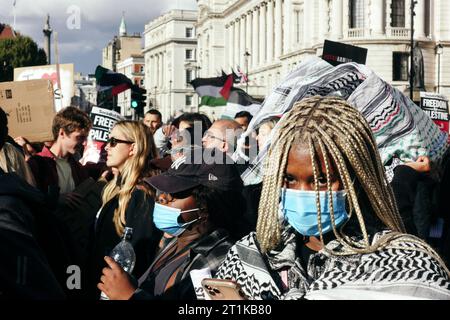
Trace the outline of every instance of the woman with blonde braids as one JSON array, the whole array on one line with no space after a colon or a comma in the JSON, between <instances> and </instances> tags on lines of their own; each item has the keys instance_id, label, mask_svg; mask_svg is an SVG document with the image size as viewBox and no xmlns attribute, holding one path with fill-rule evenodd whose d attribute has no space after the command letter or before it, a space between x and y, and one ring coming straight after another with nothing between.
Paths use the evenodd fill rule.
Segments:
<instances>
[{"instance_id":1,"label":"woman with blonde braids","mask_svg":"<svg viewBox=\"0 0 450 320\"><path fill-rule=\"evenodd\" d=\"M394 299L417 298L450 299L450 289L449 272L442 260L432 248L420 239L405 233L392 191L387 181L374 138L366 121L358 111L339 98L331 97L312 97L296 103L293 107L280 121L266 160L256 233L252 233L238 242L229 252L217 275L220 278L237 281L249 299Z\"/></svg>"},{"instance_id":2,"label":"woman with blonde braids","mask_svg":"<svg viewBox=\"0 0 450 320\"><path fill-rule=\"evenodd\" d=\"M155 192L144 183L142 179L154 175L149 168L150 161L156 157L156 150L152 135L147 127L138 121L119 121L112 129L105 149L107 153L107 166L115 172L114 178L104 187L102 198L103 205L97 216L89 268L90 268L89 285L91 289L91 298L99 299L100 293L96 286L102 274L102 269L107 266L104 259L121 240L125 227L133 227L133 233L131 241L136 254L136 262L133 273L135 277L141 276L147 266L152 260L162 234L155 226L153 222L153 215Z\"/></svg>"}]
</instances>

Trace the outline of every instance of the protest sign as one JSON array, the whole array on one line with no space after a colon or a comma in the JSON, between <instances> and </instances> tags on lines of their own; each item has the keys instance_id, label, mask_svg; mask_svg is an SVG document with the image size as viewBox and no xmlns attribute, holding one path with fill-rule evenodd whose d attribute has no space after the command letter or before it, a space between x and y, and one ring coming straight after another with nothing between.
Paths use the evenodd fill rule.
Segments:
<instances>
[{"instance_id":1,"label":"protest sign","mask_svg":"<svg viewBox=\"0 0 450 320\"><path fill-rule=\"evenodd\" d=\"M434 93L424 92L420 92L420 105L422 109L438 126L441 130L447 133L449 132L449 118L448 101L446 97L440 94Z\"/></svg>"},{"instance_id":2,"label":"protest sign","mask_svg":"<svg viewBox=\"0 0 450 320\"><path fill-rule=\"evenodd\" d=\"M93 126L89 134L87 144L84 151L83 156L80 162L84 165L89 162L93 163L97 163L105 159L104 154L104 148L110 132L114 126L116 122L124 118L118 113L112 110L95 107L93 107L90 115L92 122Z\"/></svg>"},{"instance_id":3,"label":"protest sign","mask_svg":"<svg viewBox=\"0 0 450 320\"><path fill-rule=\"evenodd\" d=\"M74 64L59 64L60 72L60 78L61 92L58 91L57 76L57 65L46 65L16 68L14 70L14 80L19 81L39 79L47 79L52 82L55 95L55 105L56 111L60 111L63 108L71 105L71 100L74 95Z\"/></svg>"},{"instance_id":4,"label":"protest sign","mask_svg":"<svg viewBox=\"0 0 450 320\"><path fill-rule=\"evenodd\" d=\"M42 79L40 80L33 80L17 82L6 82L0 83L0 107L8 114L8 122L9 136L14 137L22 136L33 142L53 141L52 126L52 122L55 114L55 110L52 85L50 81Z\"/></svg>"},{"instance_id":5,"label":"protest sign","mask_svg":"<svg viewBox=\"0 0 450 320\"><path fill-rule=\"evenodd\" d=\"M324 43L322 58L323 59L331 64L331 65L336 66L343 63L353 62L361 64L365 64L367 56L367 49L355 46L333 41L325 40Z\"/></svg>"}]
</instances>

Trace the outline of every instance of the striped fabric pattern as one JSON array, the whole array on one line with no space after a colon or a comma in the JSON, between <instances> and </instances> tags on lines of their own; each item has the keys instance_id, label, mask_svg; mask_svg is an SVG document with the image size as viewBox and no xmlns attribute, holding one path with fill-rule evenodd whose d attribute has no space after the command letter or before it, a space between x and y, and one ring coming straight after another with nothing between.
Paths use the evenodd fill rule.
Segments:
<instances>
[{"instance_id":1,"label":"striped fabric pattern","mask_svg":"<svg viewBox=\"0 0 450 320\"><path fill-rule=\"evenodd\" d=\"M308 269L304 270L295 254L295 242L290 238L284 245L284 250L280 252L270 252L264 260L258 248L255 232L236 243L228 253L216 276L222 279L228 279L236 281L250 300L279 299L296 299L308 297L313 293L327 292L334 289L340 289L340 299L359 299L349 295L356 291L377 293L378 297L405 299L441 299L450 300L450 280L441 266L429 255L423 251L411 250L415 247L424 250L423 246L405 241L401 242L394 247L389 247L373 253L338 256L332 255L323 250L311 256L308 263ZM288 288L281 290L281 280L272 276L288 268ZM336 240L327 244L327 249L339 251L341 246ZM376 241L390 231L383 231L374 235L372 243Z\"/></svg>"},{"instance_id":2,"label":"striped fabric pattern","mask_svg":"<svg viewBox=\"0 0 450 320\"><path fill-rule=\"evenodd\" d=\"M427 155L437 168L449 146L448 141L448 134L440 131L438 127L424 112L402 93L381 79L372 71L368 67L354 63L348 63L333 67L322 59L315 57L300 64L298 68L289 74L272 92L263 103L260 111L252 120L247 130L238 141L238 147L244 146L245 137L250 135L260 122L267 118L288 112L292 107L294 103L302 99L316 95L327 96L338 96L347 100L350 104L361 112L368 122L375 137L383 163L386 163L396 154L402 162L414 161L419 155ZM274 129L266 147L261 150L257 158L252 161L252 165L242 176L246 185L260 182L263 174L262 166L273 135ZM242 148L239 147L234 156L235 161L240 158L247 160ZM439 172L433 172L435 177L439 177Z\"/></svg>"}]
</instances>

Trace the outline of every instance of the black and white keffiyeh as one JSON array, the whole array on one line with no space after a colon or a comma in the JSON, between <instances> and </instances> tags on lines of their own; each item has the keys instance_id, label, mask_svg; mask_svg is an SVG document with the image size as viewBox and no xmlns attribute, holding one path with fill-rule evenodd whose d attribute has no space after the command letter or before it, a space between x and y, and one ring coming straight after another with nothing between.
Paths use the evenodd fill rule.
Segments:
<instances>
[{"instance_id":1,"label":"black and white keffiyeh","mask_svg":"<svg viewBox=\"0 0 450 320\"><path fill-rule=\"evenodd\" d=\"M255 233L250 234L235 244L230 250L225 260L218 270L217 278L230 279L239 283L248 298L257 300L268 299L297 299L304 298L313 299L317 298L352 299L450 299L450 280L444 269L426 251L420 244L404 241L394 247L388 247L372 253L347 255L341 256L331 254L324 250L310 256L307 271L303 269L295 255L295 234L288 230L283 233L281 251L274 250L266 256L262 256L258 247ZM288 268L288 288L282 291L278 271ZM332 241L327 244L327 248L335 251L344 250L341 244L337 241ZM384 231L373 235L373 243L389 232ZM363 293L356 297L355 293Z\"/></svg>"}]
</instances>

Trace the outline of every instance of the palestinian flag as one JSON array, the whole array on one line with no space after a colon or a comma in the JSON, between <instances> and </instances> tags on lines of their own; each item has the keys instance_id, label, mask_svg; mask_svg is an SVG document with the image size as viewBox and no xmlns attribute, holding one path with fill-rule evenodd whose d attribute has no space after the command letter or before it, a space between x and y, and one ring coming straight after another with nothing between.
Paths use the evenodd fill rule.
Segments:
<instances>
[{"instance_id":1,"label":"palestinian flag","mask_svg":"<svg viewBox=\"0 0 450 320\"><path fill-rule=\"evenodd\" d=\"M225 106L229 97L232 87L233 83L233 79L232 74L228 76L223 73L221 77L209 78L197 78L190 82L194 89L201 99L200 106Z\"/></svg>"},{"instance_id":2,"label":"palestinian flag","mask_svg":"<svg viewBox=\"0 0 450 320\"><path fill-rule=\"evenodd\" d=\"M227 118L234 119L234 117L237 113L242 111L246 111L250 113L254 116L258 113L261 107L261 102L247 94L244 90L237 88L232 88L226 106L222 115L222 118Z\"/></svg>"},{"instance_id":3,"label":"palestinian flag","mask_svg":"<svg viewBox=\"0 0 450 320\"><path fill-rule=\"evenodd\" d=\"M104 68L100 66L97 66L95 73L97 84L97 90L100 92L105 92L111 95L116 95L130 88L133 84L131 80L123 74L114 72L108 69Z\"/></svg>"}]
</instances>

